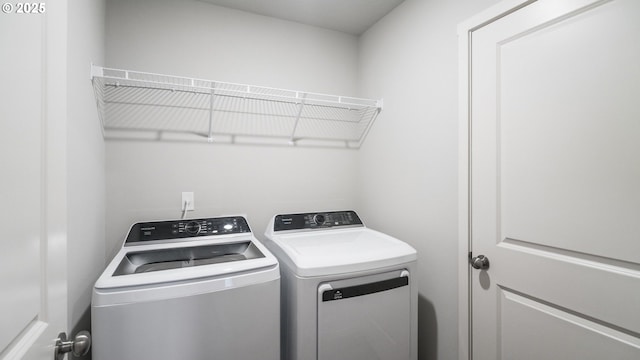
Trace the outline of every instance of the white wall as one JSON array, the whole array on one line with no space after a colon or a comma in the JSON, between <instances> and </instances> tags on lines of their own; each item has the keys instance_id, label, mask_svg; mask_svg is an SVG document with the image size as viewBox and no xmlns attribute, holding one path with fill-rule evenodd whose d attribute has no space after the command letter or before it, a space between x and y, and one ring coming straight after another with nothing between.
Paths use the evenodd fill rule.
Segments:
<instances>
[{"instance_id":1,"label":"white wall","mask_svg":"<svg viewBox=\"0 0 640 360\"><path fill-rule=\"evenodd\" d=\"M496 0L462 0L456 1L434 0L407 0L366 32L360 39L359 83L361 96L383 97L385 106L359 153L361 196L359 207L369 226L393 235L410 243L419 251L419 349L420 359L457 359L457 92L457 44L456 27L458 23L497 2Z\"/></svg>"},{"instance_id":2,"label":"white wall","mask_svg":"<svg viewBox=\"0 0 640 360\"><path fill-rule=\"evenodd\" d=\"M357 194L356 173L357 151L342 149L322 149L191 143L146 142L108 140L106 148L107 200L107 254L109 259L117 250L130 225L137 221L180 217L181 191L194 191L196 211L188 213L188 217L203 217L225 214L246 213L255 233L261 237L269 218L278 212L355 208ZM113 0L107 2L106 31L106 66L111 67L195 77L215 80L352 96L357 90L357 38L350 35L233 10L196 1L133 1Z\"/></svg>"},{"instance_id":3,"label":"white wall","mask_svg":"<svg viewBox=\"0 0 640 360\"><path fill-rule=\"evenodd\" d=\"M89 312L93 284L104 268L105 262L105 161L104 144L98 118L89 72L91 62L100 63L104 62L104 27L105 5L104 0L70 0L68 5L67 94L67 181L68 229L68 307L69 320L68 331L90 329Z\"/></svg>"}]
</instances>

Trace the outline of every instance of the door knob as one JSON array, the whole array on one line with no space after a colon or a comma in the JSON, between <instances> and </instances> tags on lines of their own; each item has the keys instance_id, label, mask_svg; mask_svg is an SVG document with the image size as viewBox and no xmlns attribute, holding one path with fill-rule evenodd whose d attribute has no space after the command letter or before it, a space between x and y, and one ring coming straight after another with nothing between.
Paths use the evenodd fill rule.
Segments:
<instances>
[{"instance_id":1,"label":"door knob","mask_svg":"<svg viewBox=\"0 0 640 360\"><path fill-rule=\"evenodd\" d=\"M482 255L480 255L470 259L470 263L472 267L476 269L485 270L489 268L489 260L486 256Z\"/></svg>"},{"instance_id":2,"label":"door knob","mask_svg":"<svg viewBox=\"0 0 640 360\"><path fill-rule=\"evenodd\" d=\"M65 332L61 332L56 340L54 351L54 360L63 360L66 353L71 352L76 357L84 356L89 352L91 345L91 336L89 332L85 330L77 333L73 340L67 340L67 336Z\"/></svg>"}]
</instances>

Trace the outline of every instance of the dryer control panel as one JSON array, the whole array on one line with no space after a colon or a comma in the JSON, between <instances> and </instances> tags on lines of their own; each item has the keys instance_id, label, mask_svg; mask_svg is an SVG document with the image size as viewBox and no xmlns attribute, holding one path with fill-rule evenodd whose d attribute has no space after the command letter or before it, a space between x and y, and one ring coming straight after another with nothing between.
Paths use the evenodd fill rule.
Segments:
<instances>
[{"instance_id":1,"label":"dryer control panel","mask_svg":"<svg viewBox=\"0 0 640 360\"><path fill-rule=\"evenodd\" d=\"M334 211L332 212L325 212L277 215L274 220L274 231L300 230L339 227L343 227L364 226L357 214L353 211Z\"/></svg>"},{"instance_id":2,"label":"dryer control panel","mask_svg":"<svg viewBox=\"0 0 640 360\"><path fill-rule=\"evenodd\" d=\"M240 216L233 217L208 218L200 219L190 219L137 223L133 225L127 237L125 244L130 245L147 241L172 240L176 239L203 236L209 236L251 232L248 224L245 218Z\"/></svg>"}]
</instances>

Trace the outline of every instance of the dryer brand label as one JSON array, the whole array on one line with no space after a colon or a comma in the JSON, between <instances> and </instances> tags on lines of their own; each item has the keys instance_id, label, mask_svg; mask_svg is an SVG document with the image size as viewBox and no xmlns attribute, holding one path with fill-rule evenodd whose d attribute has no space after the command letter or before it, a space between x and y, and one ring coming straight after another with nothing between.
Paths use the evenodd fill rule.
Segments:
<instances>
[{"instance_id":1,"label":"dryer brand label","mask_svg":"<svg viewBox=\"0 0 640 360\"><path fill-rule=\"evenodd\" d=\"M405 276L381 281L338 289L328 290L322 293L322 302L339 300L371 294L391 290L409 285L409 278Z\"/></svg>"}]
</instances>

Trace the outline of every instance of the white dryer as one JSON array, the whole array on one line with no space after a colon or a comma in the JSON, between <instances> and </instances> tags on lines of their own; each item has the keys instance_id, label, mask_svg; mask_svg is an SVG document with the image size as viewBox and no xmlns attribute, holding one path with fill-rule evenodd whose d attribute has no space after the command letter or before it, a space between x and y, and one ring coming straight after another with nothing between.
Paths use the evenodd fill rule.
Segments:
<instances>
[{"instance_id":1,"label":"white dryer","mask_svg":"<svg viewBox=\"0 0 640 360\"><path fill-rule=\"evenodd\" d=\"M339 211L276 215L267 227L265 244L280 261L282 280L282 351L284 360L417 360L417 293L416 270L417 253L411 246L388 235L366 228L356 213L352 211Z\"/></svg>"},{"instance_id":2,"label":"white dryer","mask_svg":"<svg viewBox=\"0 0 640 360\"><path fill-rule=\"evenodd\" d=\"M280 278L277 259L254 237L245 218L240 216L138 223L132 226L121 249L94 285L91 308L92 314L93 360L120 360L211 359L240 360L257 359L280 360L279 320Z\"/></svg>"}]
</instances>

